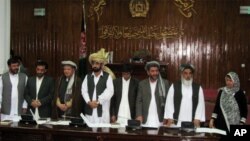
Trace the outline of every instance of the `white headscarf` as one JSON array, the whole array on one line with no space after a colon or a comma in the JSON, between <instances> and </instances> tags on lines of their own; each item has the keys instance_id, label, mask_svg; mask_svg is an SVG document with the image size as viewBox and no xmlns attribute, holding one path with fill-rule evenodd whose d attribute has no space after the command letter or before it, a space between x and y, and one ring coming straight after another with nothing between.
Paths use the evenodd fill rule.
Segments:
<instances>
[{"instance_id":1,"label":"white headscarf","mask_svg":"<svg viewBox=\"0 0 250 141\"><path fill-rule=\"evenodd\" d=\"M230 72L226 75L228 76L232 79L233 83L233 87L232 88L228 88L226 85L223 89L224 91L229 94L233 94L239 91L240 89L240 81L238 75L234 72Z\"/></svg>"},{"instance_id":2,"label":"white headscarf","mask_svg":"<svg viewBox=\"0 0 250 141\"><path fill-rule=\"evenodd\" d=\"M226 75L228 76L232 79L233 83L233 87L231 88L229 88L226 86L222 88L222 92L220 100L220 105L226 124L228 129L230 132L230 125L235 125L240 123L240 112L238 104L234 96L234 94L240 90L240 81L238 75L234 72L230 72Z\"/></svg>"}]
</instances>

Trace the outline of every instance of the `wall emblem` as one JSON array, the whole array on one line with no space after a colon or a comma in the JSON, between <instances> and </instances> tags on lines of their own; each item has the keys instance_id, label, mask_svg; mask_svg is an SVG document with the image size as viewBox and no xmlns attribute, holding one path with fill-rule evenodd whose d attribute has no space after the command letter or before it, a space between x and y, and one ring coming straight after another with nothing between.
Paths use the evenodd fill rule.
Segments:
<instances>
[{"instance_id":1,"label":"wall emblem","mask_svg":"<svg viewBox=\"0 0 250 141\"><path fill-rule=\"evenodd\" d=\"M149 10L149 4L148 0L131 0L129 4L129 9L131 13L132 17L146 17Z\"/></svg>"}]
</instances>

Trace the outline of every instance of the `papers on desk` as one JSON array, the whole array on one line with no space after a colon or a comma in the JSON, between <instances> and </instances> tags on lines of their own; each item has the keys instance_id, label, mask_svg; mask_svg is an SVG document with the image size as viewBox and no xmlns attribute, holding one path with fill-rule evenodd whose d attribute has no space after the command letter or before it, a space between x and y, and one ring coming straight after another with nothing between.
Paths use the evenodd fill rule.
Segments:
<instances>
[{"instance_id":1,"label":"papers on desk","mask_svg":"<svg viewBox=\"0 0 250 141\"><path fill-rule=\"evenodd\" d=\"M125 126L118 124L103 123L92 123L81 113L80 115L83 120L84 120L88 127L95 128L118 128L125 127Z\"/></svg>"},{"instance_id":2,"label":"papers on desk","mask_svg":"<svg viewBox=\"0 0 250 141\"><path fill-rule=\"evenodd\" d=\"M36 120L37 124L39 125L44 124L48 122L47 120Z\"/></svg>"},{"instance_id":3,"label":"papers on desk","mask_svg":"<svg viewBox=\"0 0 250 141\"><path fill-rule=\"evenodd\" d=\"M200 133L215 133L223 135L227 135L226 131L214 128L196 128L195 132Z\"/></svg>"},{"instance_id":4,"label":"papers on desk","mask_svg":"<svg viewBox=\"0 0 250 141\"><path fill-rule=\"evenodd\" d=\"M69 125L70 121L58 120L60 121L49 121L44 124L57 125Z\"/></svg>"},{"instance_id":5,"label":"papers on desk","mask_svg":"<svg viewBox=\"0 0 250 141\"><path fill-rule=\"evenodd\" d=\"M69 121L65 120L67 121L63 120L55 121L50 121L50 119L40 120L35 117L35 115L31 109L30 110L31 115L32 113L33 118L37 123L39 125L43 124L56 125L69 125L70 121Z\"/></svg>"},{"instance_id":6,"label":"papers on desk","mask_svg":"<svg viewBox=\"0 0 250 141\"><path fill-rule=\"evenodd\" d=\"M9 115L1 114L1 121L8 120L12 120L14 122L18 122L21 118L21 116L15 115Z\"/></svg>"},{"instance_id":7,"label":"papers on desk","mask_svg":"<svg viewBox=\"0 0 250 141\"><path fill-rule=\"evenodd\" d=\"M9 125L14 122L11 120L2 120L4 121L0 121L0 125Z\"/></svg>"},{"instance_id":8,"label":"papers on desk","mask_svg":"<svg viewBox=\"0 0 250 141\"><path fill-rule=\"evenodd\" d=\"M63 120L55 121L50 121L50 119L46 119L48 120L36 120L37 124L40 125L46 124L47 125L69 125L70 121L66 120L67 121Z\"/></svg>"},{"instance_id":9,"label":"papers on desk","mask_svg":"<svg viewBox=\"0 0 250 141\"><path fill-rule=\"evenodd\" d=\"M141 124L141 127L151 129L158 129L160 127L156 125L152 125L148 126L150 125Z\"/></svg>"}]
</instances>

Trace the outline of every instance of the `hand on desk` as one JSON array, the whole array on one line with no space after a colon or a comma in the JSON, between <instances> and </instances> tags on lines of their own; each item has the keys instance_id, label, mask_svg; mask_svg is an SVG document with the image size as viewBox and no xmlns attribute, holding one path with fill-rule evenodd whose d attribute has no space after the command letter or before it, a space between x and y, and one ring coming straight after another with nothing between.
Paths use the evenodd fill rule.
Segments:
<instances>
[{"instance_id":1,"label":"hand on desk","mask_svg":"<svg viewBox=\"0 0 250 141\"><path fill-rule=\"evenodd\" d=\"M117 119L116 120L116 116L112 115L114 116L111 116L111 123L115 123Z\"/></svg>"},{"instance_id":2,"label":"hand on desk","mask_svg":"<svg viewBox=\"0 0 250 141\"><path fill-rule=\"evenodd\" d=\"M143 116L139 116L135 119L138 120L142 123L143 121Z\"/></svg>"},{"instance_id":3,"label":"hand on desk","mask_svg":"<svg viewBox=\"0 0 250 141\"><path fill-rule=\"evenodd\" d=\"M173 124L174 124L174 120L172 119L167 119L166 126L169 127Z\"/></svg>"},{"instance_id":4,"label":"hand on desk","mask_svg":"<svg viewBox=\"0 0 250 141\"><path fill-rule=\"evenodd\" d=\"M194 119L194 121L193 122L195 127L200 127L200 120Z\"/></svg>"},{"instance_id":5,"label":"hand on desk","mask_svg":"<svg viewBox=\"0 0 250 141\"><path fill-rule=\"evenodd\" d=\"M214 119L211 119L209 123L209 127L211 128L215 128L214 123Z\"/></svg>"},{"instance_id":6,"label":"hand on desk","mask_svg":"<svg viewBox=\"0 0 250 141\"><path fill-rule=\"evenodd\" d=\"M22 108L22 113L25 114L27 112L27 108Z\"/></svg>"}]
</instances>

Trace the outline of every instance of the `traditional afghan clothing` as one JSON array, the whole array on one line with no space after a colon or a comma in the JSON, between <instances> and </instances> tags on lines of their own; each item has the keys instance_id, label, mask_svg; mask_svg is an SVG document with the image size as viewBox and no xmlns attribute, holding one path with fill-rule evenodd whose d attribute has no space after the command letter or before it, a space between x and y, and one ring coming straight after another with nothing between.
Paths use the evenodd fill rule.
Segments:
<instances>
[{"instance_id":1,"label":"traditional afghan clothing","mask_svg":"<svg viewBox=\"0 0 250 141\"><path fill-rule=\"evenodd\" d=\"M114 91L112 78L115 79L115 75L113 73L108 67L104 66L102 71L101 69L101 72L97 77L94 72L87 75L86 76L82 84L82 96L87 104L88 103L91 101L98 101L99 103L97 107L96 108L92 108L88 105L86 105L85 109L86 115L90 122L95 123L109 123L110 121L110 102L111 98L113 95ZM105 49L102 49L97 52L90 55L89 58L89 62L92 64L93 61L105 64L107 64L108 55L109 54L105 52Z\"/></svg>"},{"instance_id":2,"label":"traditional afghan clothing","mask_svg":"<svg viewBox=\"0 0 250 141\"><path fill-rule=\"evenodd\" d=\"M75 73L69 78L66 78L64 75L58 78L56 82L55 96L54 99L53 105L52 118L55 119L60 118L63 116L67 116L80 117L80 112L81 114L84 110L83 109L84 102L82 97L81 96L81 79L76 76ZM70 108L66 111L61 111L56 105L58 104L65 104ZM75 63L71 61L62 61L62 65L69 65L75 68L76 69L77 67Z\"/></svg>"},{"instance_id":3,"label":"traditional afghan clothing","mask_svg":"<svg viewBox=\"0 0 250 141\"><path fill-rule=\"evenodd\" d=\"M89 56L89 60L90 64L91 64L93 60L97 62L102 63L104 64L103 71L108 73L112 78L113 79L115 79L116 78L114 74L111 69L106 66L105 66L108 62L108 57L109 53L104 51L106 50L102 48L98 51L99 52L94 53Z\"/></svg>"},{"instance_id":4,"label":"traditional afghan clothing","mask_svg":"<svg viewBox=\"0 0 250 141\"><path fill-rule=\"evenodd\" d=\"M198 84L194 83L192 79L190 80L186 80L182 77L181 81L178 81L171 86L168 92L165 108L165 113L164 118L167 119L173 119L175 122L176 126L180 127L181 126L181 122L185 121L186 122L193 122L194 119L199 120L204 122L205 120L205 107L204 96L202 87ZM195 69L193 65L189 64L182 64L180 67L180 71L182 72L186 69L190 69L193 73Z\"/></svg>"},{"instance_id":5,"label":"traditional afghan clothing","mask_svg":"<svg viewBox=\"0 0 250 141\"><path fill-rule=\"evenodd\" d=\"M158 79L154 82L151 81L150 78L142 80L139 84L138 91L138 93L136 101L136 117L140 116L144 117L142 122L143 126L152 127L158 127L162 125L163 123L164 109L166 98L166 94L168 90L170 85L168 80L162 79L160 74L159 73ZM149 61L151 62L147 62L145 68L147 72L151 67L156 67L160 69L160 65L158 62L154 61Z\"/></svg>"},{"instance_id":6,"label":"traditional afghan clothing","mask_svg":"<svg viewBox=\"0 0 250 141\"><path fill-rule=\"evenodd\" d=\"M212 115L212 119L213 117L215 121L214 123L215 127L220 129L225 130L228 132L230 131L230 125L235 125L246 122L248 110L247 112L247 102L245 94L241 89L240 91L240 81L238 75L234 72L230 72L226 75L228 76L232 79L234 84L232 88L226 87L220 88L217 98L217 99L213 114Z\"/></svg>"}]
</instances>

